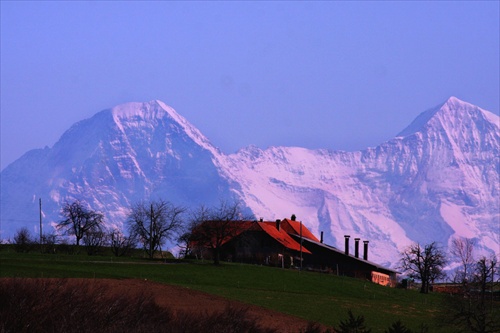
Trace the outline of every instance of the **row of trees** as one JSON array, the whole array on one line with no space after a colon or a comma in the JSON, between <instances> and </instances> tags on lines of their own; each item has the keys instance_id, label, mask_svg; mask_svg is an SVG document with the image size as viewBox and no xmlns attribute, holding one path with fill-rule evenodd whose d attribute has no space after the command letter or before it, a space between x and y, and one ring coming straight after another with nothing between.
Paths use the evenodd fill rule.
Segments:
<instances>
[{"instance_id":1,"label":"row of trees","mask_svg":"<svg viewBox=\"0 0 500 333\"><path fill-rule=\"evenodd\" d=\"M209 207L203 205L190 212L184 207L160 199L148 203L140 202L133 205L127 218L126 225L129 235L125 236L121 231L115 228L110 231L105 231L103 214L93 211L80 201L68 202L62 207L61 214L63 218L57 225L57 229L64 234L74 236L77 247L83 242L86 247L92 249L106 242L120 256L131 246L140 244L149 257L153 258L162 248L166 242L178 242L187 254L190 250L188 245L194 243L212 250L215 265L219 263L221 246L225 240L232 237L237 230L232 221L251 220L253 216L244 215L239 202L220 201L218 205ZM445 277L443 270L448 262L447 255L435 241L423 246L415 242L401 253L401 268L409 277L421 281L421 293L428 293L432 283ZM476 259L474 255L475 240L466 238L454 238L451 244L450 255L461 264L452 277L453 282L461 283L465 286L471 281L478 281L478 275L484 275L488 278L494 276L497 262L495 257ZM26 244L30 233L24 228L15 237L15 243ZM49 243L56 237L45 234L42 240Z\"/></svg>"},{"instance_id":2,"label":"row of trees","mask_svg":"<svg viewBox=\"0 0 500 333\"><path fill-rule=\"evenodd\" d=\"M406 250L401 253L401 264L400 268L411 278L421 281L420 293L428 293L433 282L444 279L447 276L443 270L449 261L445 252L435 241L431 243L423 246L417 243L410 245ZM470 283L479 283L484 286L489 282L493 282L497 268L497 259L494 255L489 258L483 256L477 260L474 254L475 243L473 239L465 238L454 238L451 243L450 254L456 261L460 262L460 266L453 272L452 282L461 284L466 291Z\"/></svg>"},{"instance_id":3,"label":"row of trees","mask_svg":"<svg viewBox=\"0 0 500 333\"><path fill-rule=\"evenodd\" d=\"M108 231L103 228L102 229L87 231L81 239L81 243L85 248L87 254L91 255L99 253L103 247L109 247L115 256L121 256L131 253L129 252L137 246L132 238L125 235L118 229L112 229ZM61 239L54 234L43 234L40 244L39 238L34 237L25 226L16 232L13 239L14 249L18 252L29 252L39 250L43 253L74 253L75 247L67 243L65 238ZM78 252L80 249L80 244L75 248Z\"/></svg>"},{"instance_id":4,"label":"row of trees","mask_svg":"<svg viewBox=\"0 0 500 333\"><path fill-rule=\"evenodd\" d=\"M177 242L187 255L190 251L189 245L193 243L212 249L214 264L220 264L220 249L224 240L231 238L236 230L232 221L250 219L254 217L244 215L239 202L220 201L218 205L211 207L201 206L194 210L189 211L184 207L162 200L147 202L138 202L131 207L126 223L127 236L118 228L106 229L103 214L94 211L80 201L67 202L61 209L62 220L57 224L56 229L60 234L74 237L77 250L83 244L88 254L96 254L102 246L109 246L116 256L124 255L137 246L141 246L149 258L154 258L158 253L162 253L162 248L168 242L173 243ZM21 228L14 237L14 242L18 251L26 251L33 248L37 243L26 228ZM45 234L42 238L42 247L48 252L51 245L56 244L56 236L52 234Z\"/></svg>"},{"instance_id":5,"label":"row of trees","mask_svg":"<svg viewBox=\"0 0 500 333\"><path fill-rule=\"evenodd\" d=\"M203 205L194 210L190 211L183 207L165 201L159 200L146 204L141 202L133 206L127 222L129 234L140 243L151 259L158 252L167 241L177 241L180 247L184 249L184 254L188 254L190 250L190 244L195 243L199 246L210 248L213 253L214 264L218 265L220 261L220 250L224 241L233 236L237 231L234 227L234 221L250 220L254 217L244 215L240 203L221 200L217 206L209 207Z\"/></svg>"}]
</instances>

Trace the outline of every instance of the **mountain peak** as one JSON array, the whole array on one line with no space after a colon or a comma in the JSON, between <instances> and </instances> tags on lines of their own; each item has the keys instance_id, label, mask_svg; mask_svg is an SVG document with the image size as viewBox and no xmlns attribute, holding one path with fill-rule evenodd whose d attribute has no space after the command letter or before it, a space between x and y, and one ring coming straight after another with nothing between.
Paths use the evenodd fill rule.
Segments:
<instances>
[{"instance_id":1,"label":"mountain peak","mask_svg":"<svg viewBox=\"0 0 500 333\"><path fill-rule=\"evenodd\" d=\"M479 113L490 122L494 122L495 115L490 112L483 110L476 106L461 100L453 96L452 96L443 103L422 113L407 127L396 136L408 136L418 132L424 131L435 122L441 126L451 122L453 118L467 118L476 117Z\"/></svg>"},{"instance_id":2,"label":"mountain peak","mask_svg":"<svg viewBox=\"0 0 500 333\"><path fill-rule=\"evenodd\" d=\"M120 127L123 120L131 121L135 118L147 120L158 120L166 117L178 124L189 137L199 145L209 150L215 154L219 153L218 149L214 147L206 137L186 119L175 111L174 109L163 102L159 100L154 100L147 102L132 102L126 103L116 106L111 109L111 112L116 123Z\"/></svg>"},{"instance_id":3,"label":"mountain peak","mask_svg":"<svg viewBox=\"0 0 500 333\"><path fill-rule=\"evenodd\" d=\"M459 99L454 96L452 96L444 103L443 103L439 109L445 112L452 110L473 109L479 109L478 107L474 105Z\"/></svg>"},{"instance_id":4,"label":"mountain peak","mask_svg":"<svg viewBox=\"0 0 500 333\"><path fill-rule=\"evenodd\" d=\"M456 106L462 104L470 104L461 100L454 96L452 96L447 99L447 101L442 105L445 106L445 105Z\"/></svg>"},{"instance_id":5,"label":"mountain peak","mask_svg":"<svg viewBox=\"0 0 500 333\"><path fill-rule=\"evenodd\" d=\"M138 116L142 118L152 119L153 118L161 118L168 114L169 115L176 120L182 117L177 114L174 109L168 106L164 103L158 100L153 100L148 102L130 102L121 104L111 108L111 112L114 118L124 119L129 118L137 117Z\"/></svg>"}]
</instances>

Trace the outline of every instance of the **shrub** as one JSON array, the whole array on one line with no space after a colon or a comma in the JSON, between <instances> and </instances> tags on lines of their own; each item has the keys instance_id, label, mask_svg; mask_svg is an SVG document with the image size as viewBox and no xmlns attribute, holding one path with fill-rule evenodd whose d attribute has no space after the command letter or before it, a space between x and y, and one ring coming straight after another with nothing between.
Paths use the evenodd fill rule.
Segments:
<instances>
[{"instance_id":1,"label":"shrub","mask_svg":"<svg viewBox=\"0 0 500 333\"><path fill-rule=\"evenodd\" d=\"M365 325L365 319L363 315L362 315L355 317L350 309L349 311L348 309L348 319L344 321L340 321L339 328L335 328L335 331L339 333L370 333L372 329L367 329Z\"/></svg>"},{"instance_id":2,"label":"shrub","mask_svg":"<svg viewBox=\"0 0 500 333\"><path fill-rule=\"evenodd\" d=\"M29 231L25 226L17 231L14 237L14 248L16 252L29 252L32 248L34 244L34 241Z\"/></svg>"},{"instance_id":3,"label":"shrub","mask_svg":"<svg viewBox=\"0 0 500 333\"><path fill-rule=\"evenodd\" d=\"M111 231L108 235L109 244L112 252L115 256L119 257L127 255L130 255L131 251L134 247L135 240L133 236L126 237L120 230L116 229Z\"/></svg>"},{"instance_id":4,"label":"shrub","mask_svg":"<svg viewBox=\"0 0 500 333\"><path fill-rule=\"evenodd\" d=\"M406 328L404 324L399 320L395 322L384 332L387 333L413 333L410 329Z\"/></svg>"},{"instance_id":5,"label":"shrub","mask_svg":"<svg viewBox=\"0 0 500 333\"><path fill-rule=\"evenodd\" d=\"M84 246L85 244L86 250L88 255L93 255L98 254L102 252L102 248L105 242L105 236L106 236L105 232L104 232L100 230L90 230L85 233L82 239Z\"/></svg>"},{"instance_id":6,"label":"shrub","mask_svg":"<svg viewBox=\"0 0 500 333\"><path fill-rule=\"evenodd\" d=\"M57 238L55 234L44 234L42 237L42 244L41 249L42 253L52 254L56 253L56 250Z\"/></svg>"}]
</instances>

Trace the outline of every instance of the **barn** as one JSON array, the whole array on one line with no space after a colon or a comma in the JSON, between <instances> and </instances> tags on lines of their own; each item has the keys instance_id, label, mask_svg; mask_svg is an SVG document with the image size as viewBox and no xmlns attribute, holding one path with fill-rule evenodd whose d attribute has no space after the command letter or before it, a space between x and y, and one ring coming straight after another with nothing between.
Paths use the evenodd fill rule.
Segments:
<instances>
[{"instance_id":1,"label":"barn","mask_svg":"<svg viewBox=\"0 0 500 333\"><path fill-rule=\"evenodd\" d=\"M382 266L368 260L368 241L363 241L363 257L359 255L360 238L355 238L354 249L354 254L349 254L349 235L345 235L345 249L341 250L323 243L322 239L318 239L302 222L297 221L293 215L292 218L273 221L234 221L231 226L232 232L220 244L220 260L275 266L286 268L292 267L333 273L333 274L364 279L383 285L392 286L396 285L397 272L391 269ZM192 246L194 255L210 260L213 252L206 244L202 246Z\"/></svg>"}]
</instances>

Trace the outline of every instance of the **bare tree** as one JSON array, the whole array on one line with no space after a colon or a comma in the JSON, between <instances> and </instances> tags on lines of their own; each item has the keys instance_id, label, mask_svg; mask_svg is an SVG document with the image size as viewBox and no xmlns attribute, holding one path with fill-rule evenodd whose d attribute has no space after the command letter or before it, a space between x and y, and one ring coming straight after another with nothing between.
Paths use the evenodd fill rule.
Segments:
<instances>
[{"instance_id":1,"label":"bare tree","mask_svg":"<svg viewBox=\"0 0 500 333\"><path fill-rule=\"evenodd\" d=\"M191 255L192 251L191 244L192 236L191 231L185 231L178 239L178 245L181 250L180 255L180 256L185 258Z\"/></svg>"},{"instance_id":2,"label":"bare tree","mask_svg":"<svg viewBox=\"0 0 500 333\"><path fill-rule=\"evenodd\" d=\"M166 201L160 200L149 203L139 202L133 206L128 218L128 224L130 235L136 235L138 239L142 244L144 249L151 259L157 251L161 251L161 246L168 240L172 240L182 230L183 224L183 216L186 210L184 207L178 206Z\"/></svg>"},{"instance_id":3,"label":"bare tree","mask_svg":"<svg viewBox=\"0 0 500 333\"><path fill-rule=\"evenodd\" d=\"M401 261L401 268L411 277L421 281L421 286L420 293L428 293L431 282L445 276L442 270L446 263L446 258L444 252L438 247L436 241L422 247L418 243L414 243L401 253L402 256Z\"/></svg>"},{"instance_id":4,"label":"bare tree","mask_svg":"<svg viewBox=\"0 0 500 333\"><path fill-rule=\"evenodd\" d=\"M489 259L483 256L476 264L474 275L474 281L478 284L481 298L481 302L484 303L487 290L488 286L493 287L494 283L494 278L496 273L497 259L493 256Z\"/></svg>"},{"instance_id":5,"label":"bare tree","mask_svg":"<svg viewBox=\"0 0 500 333\"><path fill-rule=\"evenodd\" d=\"M208 208L204 206L200 206L198 210L193 213L190 229L191 242L195 243L198 246L211 249L214 265L220 265L220 256L221 248L225 241L232 238L239 232L235 222L252 219L249 217L245 217L243 213L239 202L230 202L221 200L218 206Z\"/></svg>"},{"instance_id":6,"label":"bare tree","mask_svg":"<svg viewBox=\"0 0 500 333\"><path fill-rule=\"evenodd\" d=\"M114 228L108 235L109 243L113 254L118 257L126 255L134 246L134 238L129 236L125 236L120 230Z\"/></svg>"},{"instance_id":7,"label":"bare tree","mask_svg":"<svg viewBox=\"0 0 500 333\"><path fill-rule=\"evenodd\" d=\"M497 268L497 259L493 256L490 258L483 257L477 261L473 269L473 280L470 282L472 291L465 297L454 297L448 307L453 317L451 318L459 329L459 332L466 332L487 333L500 332L500 318L498 315L498 307L494 307L493 291L495 287L495 276ZM492 298L487 297L488 293Z\"/></svg>"},{"instance_id":8,"label":"bare tree","mask_svg":"<svg viewBox=\"0 0 500 333\"><path fill-rule=\"evenodd\" d=\"M100 231L104 223L104 218L102 214L89 209L85 208L82 203L78 201L73 201L75 202L65 204L62 209L61 215L65 218L57 224L57 229L63 229L67 235L74 235L76 239L76 245L80 246L80 240L84 237L86 233L91 232Z\"/></svg>"},{"instance_id":9,"label":"bare tree","mask_svg":"<svg viewBox=\"0 0 500 333\"><path fill-rule=\"evenodd\" d=\"M453 256L460 261L461 265L460 269L457 270L454 281L462 284L465 289L467 287L467 283L471 281L473 273L473 268L475 260L473 255L475 243L473 239L469 238L453 238L451 244L450 252L452 256Z\"/></svg>"},{"instance_id":10,"label":"bare tree","mask_svg":"<svg viewBox=\"0 0 500 333\"><path fill-rule=\"evenodd\" d=\"M102 246L105 244L106 238L106 233L102 230L98 229L100 230L90 230L85 233L83 238L82 239L82 240L84 244L88 255L93 255L98 253L102 250Z\"/></svg>"}]
</instances>

